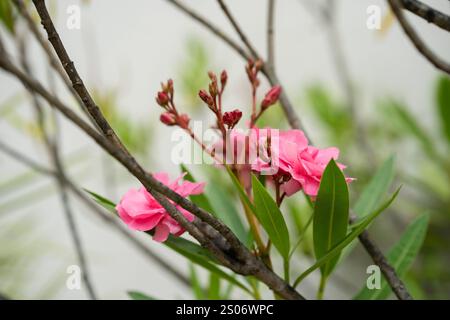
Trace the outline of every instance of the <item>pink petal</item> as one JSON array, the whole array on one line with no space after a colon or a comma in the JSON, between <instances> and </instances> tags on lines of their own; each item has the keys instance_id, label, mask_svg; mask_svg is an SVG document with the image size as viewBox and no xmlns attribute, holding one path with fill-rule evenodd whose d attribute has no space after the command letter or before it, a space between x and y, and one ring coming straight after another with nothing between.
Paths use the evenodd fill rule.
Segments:
<instances>
[{"instance_id":1,"label":"pink petal","mask_svg":"<svg viewBox=\"0 0 450 320\"><path fill-rule=\"evenodd\" d=\"M163 212L158 214L142 215L137 218L134 219L128 224L131 229L142 231L147 231L152 229L155 228L164 216Z\"/></svg>"},{"instance_id":2,"label":"pink petal","mask_svg":"<svg viewBox=\"0 0 450 320\"><path fill-rule=\"evenodd\" d=\"M286 193L287 196L290 196L294 194L302 189L302 185L297 181L293 179L290 179L290 180L283 184L282 187L282 191Z\"/></svg>"},{"instance_id":3,"label":"pink petal","mask_svg":"<svg viewBox=\"0 0 450 320\"><path fill-rule=\"evenodd\" d=\"M169 235L169 227L164 224L159 224L156 228L152 239L158 242L162 242L166 241Z\"/></svg>"},{"instance_id":4,"label":"pink petal","mask_svg":"<svg viewBox=\"0 0 450 320\"><path fill-rule=\"evenodd\" d=\"M339 156L339 149L334 147L330 147L332 148L328 148L320 150L315 158L315 159L318 163L327 164L328 164L331 159L332 159L336 160Z\"/></svg>"},{"instance_id":5,"label":"pink petal","mask_svg":"<svg viewBox=\"0 0 450 320\"><path fill-rule=\"evenodd\" d=\"M160 173L154 173L153 176L155 179L164 184L167 185L169 184L169 175L167 173L163 172L158 172Z\"/></svg>"}]
</instances>

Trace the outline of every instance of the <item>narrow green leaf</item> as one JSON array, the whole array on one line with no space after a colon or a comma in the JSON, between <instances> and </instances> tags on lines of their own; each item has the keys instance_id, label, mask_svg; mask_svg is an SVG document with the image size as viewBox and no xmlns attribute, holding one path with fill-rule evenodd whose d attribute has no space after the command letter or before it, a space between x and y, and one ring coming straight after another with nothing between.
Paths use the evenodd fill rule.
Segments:
<instances>
[{"instance_id":1,"label":"narrow green leaf","mask_svg":"<svg viewBox=\"0 0 450 320\"><path fill-rule=\"evenodd\" d=\"M317 260L315 264L309 268L298 277L294 283L294 288L307 276L315 270L326 264L330 260L339 255L342 250L348 245L366 229L372 221L392 203L395 199L400 191L401 187L399 187L389 200L388 200L381 206L376 210L367 216L359 225L340 242L334 246L331 250L318 260Z\"/></svg>"},{"instance_id":2,"label":"narrow green leaf","mask_svg":"<svg viewBox=\"0 0 450 320\"><path fill-rule=\"evenodd\" d=\"M95 202L96 202L107 210L112 213L117 214L116 211L115 206L116 206L113 202L106 198L92 191L85 189L84 190L91 195Z\"/></svg>"},{"instance_id":3,"label":"narrow green leaf","mask_svg":"<svg viewBox=\"0 0 450 320\"><path fill-rule=\"evenodd\" d=\"M383 164L377 171L368 184L364 189L356 202L354 206L354 211L359 218L363 217L373 211L387 192L392 181L394 176L394 157L392 156L383 163Z\"/></svg>"},{"instance_id":4,"label":"narrow green leaf","mask_svg":"<svg viewBox=\"0 0 450 320\"><path fill-rule=\"evenodd\" d=\"M252 174L252 183L254 199L255 215L266 231L273 244L278 250L284 259L288 260L290 248L289 232L282 214L276 203L265 188L260 182L257 177Z\"/></svg>"},{"instance_id":5,"label":"narrow green leaf","mask_svg":"<svg viewBox=\"0 0 450 320\"><path fill-rule=\"evenodd\" d=\"M438 110L438 114L440 118L442 129L443 134L446 138L450 144L450 78L446 76L441 76L438 80L436 91L436 102Z\"/></svg>"},{"instance_id":6,"label":"narrow green leaf","mask_svg":"<svg viewBox=\"0 0 450 320\"><path fill-rule=\"evenodd\" d=\"M394 100L390 100L392 101L388 101L385 107L390 114L392 121L402 128L411 135L415 137L422 146L422 148L426 151L428 155L432 156L436 156L436 151L432 140L428 133L424 129L407 107L399 102Z\"/></svg>"},{"instance_id":7,"label":"narrow green leaf","mask_svg":"<svg viewBox=\"0 0 450 320\"><path fill-rule=\"evenodd\" d=\"M239 195L241 199L248 208L254 213L255 213L255 208L253 204L248 197L245 191L240 183L238 179L228 166L225 166L226 170L230 177L234 186L235 186L238 191Z\"/></svg>"},{"instance_id":8,"label":"narrow green leaf","mask_svg":"<svg viewBox=\"0 0 450 320\"><path fill-rule=\"evenodd\" d=\"M135 291L128 291L127 293L132 300L158 300L141 292Z\"/></svg>"},{"instance_id":9,"label":"narrow green leaf","mask_svg":"<svg viewBox=\"0 0 450 320\"><path fill-rule=\"evenodd\" d=\"M11 1L6 1L2 0L1 2L0 0L0 20L6 27L11 33L14 33L14 17L12 8L11 3Z\"/></svg>"},{"instance_id":10,"label":"narrow green leaf","mask_svg":"<svg viewBox=\"0 0 450 320\"><path fill-rule=\"evenodd\" d=\"M221 298L220 292L221 290L221 283L220 279L216 274L212 273L210 273L209 279L208 298L208 299L213 300L220 300Z\"/></svg>"},{"instance_id":11,"label":"narrow green leaf","mask_svg":"<svg viewBox=\"0 0 450 320\"><path fill-rule=\"evenodd\" d=\"M190 274L190 279L193 292L196 299L201 300L205 299L204 293L199 280L197 274L195 267L192 263L189 264Z\"/></svg>"},{"instance_id":12,"label":"narrow green leaf","mask_svg":"<svg viewBox=\"0 0 450 320\"><path fill-rule=\"evenodd\" d=\"M418 217L410 224L397 243L392 247L387 256L388 261L393 267L399 277L403 277L406 273L417 255L424 241L429 220L429 214L425 213ZM363 300L380 300L387 299L392 292L391 288L383 277L381 281L381 288L369 290L366 285L359 292L354 299Z\"/></svg>"},{"instance_id":13,"label":"narrow green leaf","mask_svg":"<svg viewBox=\"0 0 450 320\"><path fill-rule=\"evenodd\" d=\"M313 224L313 231L314 249L317 261L324 256L337 244L346 237L349 215L349 198L347 184L344 176L342 172L338 167L333 159L331 159L322 176L319 190L314 209ZM339 253L332 259L331 259L321 267L321 272L323 277L327 277L331 272L339 259Z\"/></svg>"}]
</instances>

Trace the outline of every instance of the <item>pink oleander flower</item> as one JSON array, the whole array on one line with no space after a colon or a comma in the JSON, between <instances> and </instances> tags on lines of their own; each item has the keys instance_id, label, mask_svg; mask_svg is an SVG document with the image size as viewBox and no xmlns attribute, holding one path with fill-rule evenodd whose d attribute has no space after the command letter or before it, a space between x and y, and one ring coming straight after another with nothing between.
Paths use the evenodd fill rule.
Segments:
<instances>
[{"instance_id":1,"label":"pink oleander flower","mask_svg":"<svg viewBox=\"0 0 450 320\"><path fill-rule=\"evenodd\" d=\"M139 190L131 189L123 196L120 202L116 207L120 217L131 229L142 231L146 231L155 229L153 240L160 242L166 241L169 235L169 233L179 237L185 231L153 197L143 186ZM191 195L196 195L202 193L204 188L205 183L195 183L187 181L183 181L184 174L171 183L167 173L157 173L152 176L179 194L184 197ZM195 217L190 213L179 206L175 206L191 223Z\"/></svg>"},{"instance_id":2,"label":"pink oleander flower","mask_svg":"<svg viewBox=\"0 0 450 320\"><path fill-rule=\"evenodd\" d=\"M271 148L270 153L273 160L270 165L277 164L279 170L276 175L283 178L284 182L280 188L289 196L301 190L307 195L313 197L317 196L321 178L324 171L327 165L331 159L337 160L339 156L339 149L334 147L321 149L308 145L308 141L302 130L294 130L280 131L272 130L271 139ZM266 162L256 161L252 166L252 170L260 172L268 167ZM267 130L261 130L260 139L267 140ZM338 167L342 170L346 168L343 164L337 163ZM351 182L354 179L346 178L347 182ZM259 141L260 145L264 142Z\"/></svg>"},{"instance_id":3,"label":"pink oleander flower","mask_svg":"<svg viewBox=\"0 0 450 320\"><path fill-rule=\"evenodd\" d=\"M281 191L286 193L287 197L301 190L307 195L313 198L317 196L321 178L324 170L331 159L337 160L339 154L339 150L333 147L324 149L319 149L315 147L308 145L308 141L302 130L291 130L283 131L269 128L265 129L254 128L248 132L236 130L232 130L229 136L229 139L232 145L237 147L227 151L227 159L229 164L232 157L232 160L238 159L238 164L243 164L245 158L245 163L251 167L251 170L269 176L274 180L281 181ZM221 156L221 149L223 144L220 142L214 146L216 152ZM337 163L341 170L345 169L344 165ZM346 178L348 183L354 179Z\"/></svg>"}]
</instances>

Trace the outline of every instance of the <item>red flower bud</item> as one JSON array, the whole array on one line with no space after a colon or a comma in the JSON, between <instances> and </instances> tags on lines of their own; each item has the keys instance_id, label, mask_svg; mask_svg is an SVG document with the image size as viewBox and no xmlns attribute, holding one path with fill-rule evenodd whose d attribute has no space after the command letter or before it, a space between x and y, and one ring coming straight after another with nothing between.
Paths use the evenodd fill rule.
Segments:
<instances>
[{"instance_id":1,"label":"red flower bud","mask_svg":"<svg viewBox=\"0 0 450 320\"><path fill-rule=\"evenodd\" d=\"M224 124L228 126L229 129L231 129L238 123L242 116L242 112L240 110L236 109L230 112L225 112L223 115L223 120Z\"/></svg>"},{"instance_id":2,"label":"red flower bud","mask_svg":"<svg viewBox=\"0 0 450 320\"><path fill-rule=\"evenodd\" d=\"M160 121L164 124L170 126L172 126L176 124L176 119L175 115L169 112L165 112L160 115Z\"/></svg>"},{"instance_id":3,"label":"red flower bud","mask_svg":"<svg viewBox=\"0 0 450 320\"><path fill-rule=\"evenodd\" d=\"M214 101L212 97L204 90L203 89L199 91L199 96L202 100L204 102L210 107L213 108L214 106Z\"/></svg>"},{"instance_id":4,"label":"red flower bud","mask_svg":"<svg viewBox=\"0 0 450 320\"><path fill-rule=\"evenodd\" d=\"M261 108L264 109L265 109L274 104L277 102L281 93L281 86L277 85L277 86L272 87L267 93L261 104Z\"/></svg>"},{"instance_id":5,"label":"red flower bud","mask_svg":"<svg viewBox=\"0 0 450 320\"><path fill-rule=\"evenodd\" d=\"M163 107L167 105L169 101L169 97L168 96L165 92L161 91L157 93L157 95L156 100L159 105Z\"/></svg>"},{"instance_id":6,"label":"red flower bud","mask_svg":"<svg viewBox=\"0 0 450 320\"><path fill-rule=\"evenodd\" d=\"M226 71L224 69L221 74L220 81L221 79L221 89L223 90L227 82L228 76Z\"/></svg>"}]
</instances>

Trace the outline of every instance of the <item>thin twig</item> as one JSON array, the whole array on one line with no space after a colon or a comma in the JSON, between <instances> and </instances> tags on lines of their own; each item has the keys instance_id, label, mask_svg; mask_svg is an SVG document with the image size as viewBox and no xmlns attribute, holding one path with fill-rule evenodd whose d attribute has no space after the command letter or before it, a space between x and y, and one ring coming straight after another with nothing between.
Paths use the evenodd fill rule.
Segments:
<instances>
[{"instance_id":1,"label":"thin twig","mask_svg":"<svg viewBox=\"0 0 450 320\"><path fill-rule=\"evenodd\" d=\"M243 58L247 60L250 58L257 59L261 59L261 57L250 54L230 38L216 26L209 21L202 17L190 8L176 0L165 0L174 5L180 10L191 17L196 21L203 25L205 28L221 39L237 52ZM284 90L281 93L279 100L280 104L291 127L295 129L300 129L304 131L306 136L307 136L311 142L311 136L308 135L300 119L297 115L292 104ZM271 85L271 86L280 85L281 84L276 73L263 66L262 71Z\"/></svg>"},{"instance_id":2,"label":"thin twig","mask_svg":"<svg viewBox=\"0 0 450 320\"><path fill-rule=\"evenodd\" d=\"M254 58L258 58L262 57L257 53L257 51L239 25L237 21L233 16L227 6L223 0L217 0L218 3L220 7L226 16L241 40L245 45L248 49Z\"/></svg>"},{"instance_id":3,"label":"thin twig","mask_svg":"<svg viewBox=\"0 0 450 320\"><path fill-rule=\"evenodd\" d=\"M275 47L274 40L275 34L274 30L275 10L275 0L268 0L267 24L267 61L268 67L272 70L276 69L275 68Z\"/></svg>"},{"instance_id":4,"label":"thin twig","mask_svg":"<svg viewBox=\"0 0 450 320\"><path fill-rule=\"evenodd\" d=\"M41 34L36 24L33 20L26 7L23 0L13 0L14 5L17 9L17 11L25 20L29 29L36 40L43 50L46 55L49 62L51 66L57 73L64 84L68 90L72 95L77 102L80 108L88 118L94 125L94 121L84 106L81 100L74 90L68 77L65 73L63 69L51 47L44 37Z\"/></svg>"},{"instance_id":5,"label":"thin twig","mask_svg":"<svg viewBox=\"0 0 450 320\"><path fill-rule=\"evenodd\" d=\"M51 139L45 126L44 112L39 100L35 92L28 88L31 97L35 108L37 121L42 135L44 143L55 168L55 178L64 212L75 249L76 255L82 271L82 276L87 289L88 296L92 300L96 300L97 298L95 291L93 288L91 277L86 259L86 254L81 240L80 233L77 226L71 204L67 192L66 186L64 182L66 176L64 167L61 160L59 150L59 146L56 139ZM24 70L28 75L32 75L26 54L26 43L24 38L20 38L18 41L21 63Z\"/></svg>"},{"instance_id":6,"label":"thin twig","mask_svg":"<svg viewBox=\"0 0 450 320\"><path fill-rule=\"evenodd\" d=\"M419 52L432 64L438 69L450 75L450 65L434 53L426 44L420 37L414 29L407 20L403 13L399 0L387 0L389 3L403 30L408 37Z\"/></svg>"}]
</instances>

